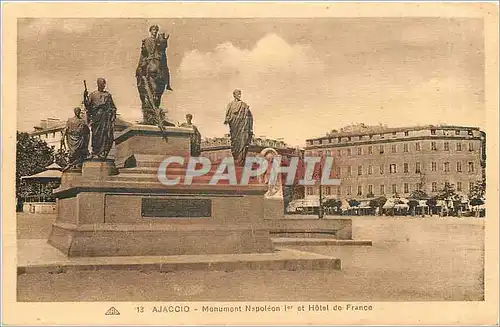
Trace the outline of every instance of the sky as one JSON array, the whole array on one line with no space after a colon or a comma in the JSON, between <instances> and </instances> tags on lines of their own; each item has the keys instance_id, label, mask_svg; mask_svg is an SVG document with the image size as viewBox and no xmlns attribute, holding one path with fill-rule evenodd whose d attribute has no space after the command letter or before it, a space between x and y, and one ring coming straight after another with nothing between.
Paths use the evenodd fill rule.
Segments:
<instances>
[{"instance_id":1,"label":"sky","mask_svg":"<svg viewBox=\"0 0 500 327\"><path fill-rule=\"evenodd\" d=\"M170 34L167 54L174 92L166 92L161 101L171 121L182 122L187 112L194 115L193 121L204 137L220 137L229 132L223 122L227 104L232 100L232 91L237 88L242 90L242 100L248 103L254 115L254 135L283 140L293 146L304 145L306 139L325 135L329 131L354 123L383 124L393 127L427 124L456 124L485 127L484 88L484 40L483 21L479 19L412 18L216 19L181 18L177 19L19 19L18 24L18 95L17 128L22 131L30 131L42 119L53 117L65 120L71 116L73 107L81 105L84 79L91 90L95 90L95 79L105 77L121 118L132 122L140 120L142 115L134 77L142 39L148 36L149 25L158 24L162 32Z\"/></svg>"}]
</instances>

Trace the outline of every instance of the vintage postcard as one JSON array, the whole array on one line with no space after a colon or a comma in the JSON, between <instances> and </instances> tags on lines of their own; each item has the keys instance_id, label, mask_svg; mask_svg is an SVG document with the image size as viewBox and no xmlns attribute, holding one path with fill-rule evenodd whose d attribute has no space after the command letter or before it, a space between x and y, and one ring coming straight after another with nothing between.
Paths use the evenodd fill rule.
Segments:
<instances>
[{"instance_id":1,"label":"vintage postcard","mask_svg":"<svg viewBox=\"0 0 500 327\"><path fill-rule=\"evenodd\" d=\"M47 3L2 3L2 183L3 323L13 325L430 325L498 325L498 4L492 3Z\"/></svg>"}]
</instances>

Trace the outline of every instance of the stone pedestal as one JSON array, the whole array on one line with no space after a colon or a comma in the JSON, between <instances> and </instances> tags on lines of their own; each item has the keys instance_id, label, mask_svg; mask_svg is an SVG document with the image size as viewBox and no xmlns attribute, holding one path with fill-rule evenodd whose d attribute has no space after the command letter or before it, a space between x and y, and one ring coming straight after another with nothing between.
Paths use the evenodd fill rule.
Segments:
<instances>
[{"instance_id":1,"label":"stone pedestal","mask_svg":"<svg viewBox=\"0 0 500 327\"><path fill-rule=\"evenodd\" d=\"M127 160L131 160L134 155L145 155L180 156L184 157L190 155L190 137L193 132L191 128L169 127L164 127L164 133L158 127L150 125L133 125L125 130L115 138L115 146L116 150L115 161L117 167L121 168L126 166Z\"/></svg>"},{"instance_id":2,"label":"stone pedestal","mask_svg":"<svg viewBox=\"0 0 500 327\"><path fill-rule=\"evenodd\" d=\"M136 125L129 128L116 138L116 170L113 160L100 161L96 160L84 161L81 173L73 172L63 173L61 186L54 191L57 198L58 214L49 239L49 243L70 257L87 256L116 256L212 254L264 253L273 251L269 230L264 220L264 195L267 186L256 183L247 185L209 185L205 178L198 179L191 185L181 185L165 186L158 181L157 173L160 163L169 155L188 156L190 147L190 129L170 127L166 128L167 142L157 127ZM181 175L184 169L179 168L174 171Z\"/></svg>"}]
</instances>

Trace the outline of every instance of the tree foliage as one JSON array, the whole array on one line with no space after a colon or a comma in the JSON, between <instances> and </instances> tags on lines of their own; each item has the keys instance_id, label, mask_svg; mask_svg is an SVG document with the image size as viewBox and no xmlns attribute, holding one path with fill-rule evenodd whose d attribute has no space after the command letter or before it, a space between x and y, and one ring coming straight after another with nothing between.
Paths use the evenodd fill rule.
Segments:
<instances>
[{"instance_id":1,"label":"tree foliage","mask_svg":"<svg viewBox=\"0 0 500 327\"><path fill-rule=\"evenodd\" d=\"M415 190L410 194L409 198L411 199L420 200L424 200L429 198L429 197L424 191L420 190Z\"/></svg>"},{"instance_id":2,"label":"tree foliage","mask_svg":"<svg viewBox=\"0 0 500 327\"><path fill-rule=\"evenodd\" d=\"M352 207L358 207L360 204L360 202L354 199L350 199L352 200L348 200L349 206Z\"/></svg>"},{"instance_id":3,"label":"tree foliage","mask_svg":"<svg viewBox=\"0 0 500 327\"><path fill-rule=\"evenodd\" d=\"M21 182L21 177L35 174L42 171L53 162L53 149L48 146L46 142L35 137L30 136L28 133L23 133L17 132L16 147L16 197L23 197L37 192L37 187L29 183Z\"/></svg>"},{"instance_id":4,"label":"tree foliage","mask_svg":"<svg viewBox=\"0 0 500 327\"><path fill-rule=\"evenodd\" d=\"M483 179L475 182L469 193L469 197L471 200L474 199L484 199L486 187L486 183L484 177Z\"/></svg>"}]
</instances>

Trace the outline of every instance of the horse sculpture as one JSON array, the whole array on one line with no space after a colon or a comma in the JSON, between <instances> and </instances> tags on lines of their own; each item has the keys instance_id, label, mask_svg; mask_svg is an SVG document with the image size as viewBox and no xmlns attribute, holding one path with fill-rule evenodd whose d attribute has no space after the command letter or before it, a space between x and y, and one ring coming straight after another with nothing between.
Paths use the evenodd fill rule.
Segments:
<instances>
[{"instance_id":1,"label":"horse sculpture","mask_svg":"<svg viewBox=\"0 0 500 327\"><path fill-rule=\"evenodd\" d=\"M166 51L168 38L164 33L157 35L158 28L152 25L151 32L152 36L142 40L141 53L138 66L136 71L137 87L142 104L143 118L143 124L152 125L173 125L165 121L164 112L160 109L161 99L165 89L172 90L170 86L170 76L167 61Z\"/></svg>"}]
</instances>

